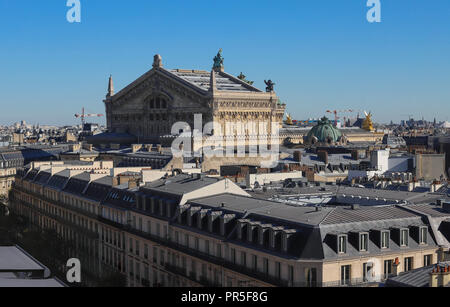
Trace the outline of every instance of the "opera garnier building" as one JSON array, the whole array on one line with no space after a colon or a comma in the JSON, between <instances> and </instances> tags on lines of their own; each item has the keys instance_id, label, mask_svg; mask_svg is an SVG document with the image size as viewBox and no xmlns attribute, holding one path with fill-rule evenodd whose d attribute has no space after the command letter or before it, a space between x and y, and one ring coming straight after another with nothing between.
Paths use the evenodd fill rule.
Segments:
<instances>
[{"instance_id":1,"label":"opera garnier building","mask_svg":"<svg viewBox=\"0 0 450 307\"><path fill-rule=\"evenodd\" d=\"M211 71L184 69L168 69L164 68L161 55L155 55L152 69L147 72L117 93L114 92L112 77L110 77L108 92L104 102L105 106L108 132L91 138L89 143L161 143L162 138L177 134L173 132L173 124L181 122L185 123L194 128L194 114L202 115L202 126L213 121L214 125L207 134L212 135L223 134L227 129L225 122L256 123L255 128L242 131L235 130L227 132L246 139L254 134L271 134L272 127L281 128L286 105L282 104L274 91L274 84L271 80L265 81L267 87L265 91L259 89L253 86L253 82L245 80L245 76L241 73L238 78L224 71L224 60L221 49L214 59L214 64Z\"/></svg>"}]
</instances>

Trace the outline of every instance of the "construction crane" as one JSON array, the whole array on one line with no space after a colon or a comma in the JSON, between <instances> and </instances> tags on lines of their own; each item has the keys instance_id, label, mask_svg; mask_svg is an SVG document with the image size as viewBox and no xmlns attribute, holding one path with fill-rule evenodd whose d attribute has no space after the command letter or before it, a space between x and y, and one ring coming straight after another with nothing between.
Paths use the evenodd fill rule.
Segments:
<instances>
[{"instance_id":1,"label":"construction crane","mask_svg":"<svg viewBox=\"0 0 450 307\"><path fill-rule=\"evenodd\" d=\"M355 110L348 109L346 110L327 110L326 113L334 114L335 119L334 121L334 125L337 126L338 119L341 118L337 115L340 113L351 113L357 111Z\"/></svg>"},{"instance_id":2,"label":"construction crane","mask_svg":"<svg viewBox=\"0 0 450 307\"><path fill-rule=\"evenodd\" d=\"M80 114L75 114L76 119L77 118L81 118L82 127L84 127L85 123L85 118L90 117L101 117L104 115L102 114L87 114L85 113L85 109L83 106L82 111L82 113Z\"/></svg>"}]
</instances>

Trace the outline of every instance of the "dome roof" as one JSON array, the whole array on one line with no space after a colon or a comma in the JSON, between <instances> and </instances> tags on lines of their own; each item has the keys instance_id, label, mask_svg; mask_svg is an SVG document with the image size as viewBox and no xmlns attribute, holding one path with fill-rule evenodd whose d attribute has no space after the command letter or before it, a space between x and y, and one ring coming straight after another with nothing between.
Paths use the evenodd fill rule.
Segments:
<instances>
[{"instance_id":1,"label":"dome roof","mask_svg":"<svg viewBox=\"0 0 450 307\"><path fill-rule=\"evenodd\" d=\"M313 144L313 137L317 138L316 142L325 143L334 143L338 141L342 137L342 133L336 128L332 125L328 118L324 117L318 122L318 124L310 130L307 136L307 140Z\"/></svg>"}]
</instances>

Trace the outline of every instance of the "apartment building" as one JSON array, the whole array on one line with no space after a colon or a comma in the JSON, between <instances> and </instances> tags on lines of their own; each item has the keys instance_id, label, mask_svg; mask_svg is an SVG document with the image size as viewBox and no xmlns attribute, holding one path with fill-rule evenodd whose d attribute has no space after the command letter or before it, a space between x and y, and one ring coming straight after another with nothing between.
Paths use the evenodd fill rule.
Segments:
<instances>
[{"instance_id":1,"label":"apartment building","mask_svg":"<svg viewBox=\"0 0 450 307\"><path fill-rule=\"evenodd\" d=\"M16 174L16 170L33 161L52 160L57 160L60 153L68 146L62 145L54 148L43 146L37 146L19 147L15 149L5 148L0 148L0 197L7 197L10 190Z\"/></svg>"},{"instance_id":2,"label":"apartment building","mask_svg":"<svg viewBox=\"0 0 450 307\"><path fill-rule=\"evenodd\" d=\"M74 240L84 253L90 273L101 274L103 270L112 270L126 275L128 286L335 286L377 285L389 277L448 259L450 212L446 204L377 205L360 207L356 205L313 207L291 205L252 197L229 180L204 176L200 174L167 176L158 180L131 185L126 183L119 184L114 176L106 175L101 170L86 172L71 164L70 169L57 172L55 168L27 168L19 171L13 189L12 211L27 216L40 227L56 229L64 240Z\"/></svg>"}]
</instances>

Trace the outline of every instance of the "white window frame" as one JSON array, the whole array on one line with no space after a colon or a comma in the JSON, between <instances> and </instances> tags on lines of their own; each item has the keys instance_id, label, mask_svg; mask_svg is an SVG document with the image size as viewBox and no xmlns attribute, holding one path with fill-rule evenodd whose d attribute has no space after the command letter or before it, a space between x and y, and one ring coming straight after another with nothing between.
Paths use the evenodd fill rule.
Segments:
<instances>
[{"instance_id":1,"label":"white window frame","mask_svg":"<svg viewBox=\"0 0 450 307\"><path fill-rule=\"evenodd\" d=\"M346 254L347 252L347 245L348 239L347 235L338 235L337 240L338 254ZM342 237L344 239L343 244L344 245L341 245L341 241Z\"/></svg>"},{"instance_id":2,"label":"white window frame","mask_svg":"<svg viewBox=\"0 0 450 307\"><path fill-rule=\"evenodd\" d=\"M390 231L381 231L380 237L381 235L380 241L380 245L381 249L389 249L390 245ZM387 239L385 243L387 244L383 244L384 236L386 233L387 235Z\"/></svg>"},{"instance_id":3,"label":"white window frame","mask_svg":"<svg viewBox=\"0 0 450 307\"><path fill-rule=\"evenodd\" d=\"M425 245L427 244L428 234L428 227L425 227L423 226L419 228L419 244L421 245ZM425 232L423 235L422 231L426 231Z\"/></svg>"},{"instance_id":4,"label":"white window frame","mask_svg":"<svg viewBox=\"0 0 450 307\"><path fill-rule=\"evenodd\" d=\"M363 233L359 233L359 250L360 252L364 252L368 251L369 242L369 234L366 232L361 232ZM365 241L364 241L361 239L365 237Z\"/></svg>"},{"instance_id":5,"label":"white window frame","mask_svg":"<svg viewBox=\"0 0 450 307\"><path fill-rule=\"evenodd\" d=\"M401 247L407 247L409 244L409 229L403 228L404 229L400 229L400 242L399 242ZM404 239L403 234L406 233L406 237Z\"/></svg>"}]
</instances>

